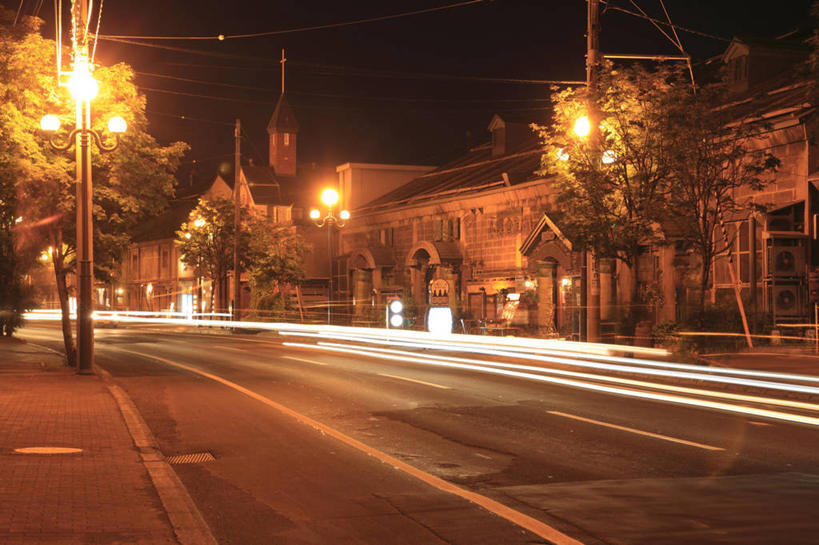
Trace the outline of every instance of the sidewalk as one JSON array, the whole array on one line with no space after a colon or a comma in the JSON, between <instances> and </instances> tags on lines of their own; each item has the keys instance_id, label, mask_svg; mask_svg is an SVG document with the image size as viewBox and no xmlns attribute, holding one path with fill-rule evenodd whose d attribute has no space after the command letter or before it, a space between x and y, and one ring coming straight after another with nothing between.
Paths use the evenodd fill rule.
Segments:
<instances>
[{"instance_id":1,"label":"sidewalk","mask_svg":"<svg viewBox=\"0 0 819 545\"><path fill-rule=\"evenodd\" d=\"M171 523L131 436L115 399L98 376L77 376L71 369L64 367L60 356L43 348L14 339L0 338L0 544L178 544ZM72 453L37 454L15 452L29 447L64 447L82 450Z\"/></svg>"}]
</instances>

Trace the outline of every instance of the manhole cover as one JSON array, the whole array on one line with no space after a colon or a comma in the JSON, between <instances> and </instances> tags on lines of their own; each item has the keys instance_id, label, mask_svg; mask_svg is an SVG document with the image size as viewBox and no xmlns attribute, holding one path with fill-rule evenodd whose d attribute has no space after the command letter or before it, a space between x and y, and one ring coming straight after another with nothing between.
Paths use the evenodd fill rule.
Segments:
<instances>
[{"instance_id":1,"label":"manhole cover","mask_svg":"<svg viewBox=\"0 0 819 545\"><path fill-rule=\"evenodd\" d=\"M201 452L199 453L194 453L171 456L166 458L166 461L170 464L189 464L209 462L216 460L210 452Z\"/></svg>"},{"instance_id":2,"label":"manhole cover","mask_svg":"<svg viewBox=\"0 0 819 545\"><path fill-rule=\"evenodd\" d=\"M23 448L18 448L14 450L15 453L28 454L70 454L82 452L82 449L69 447L25 447Z\"/></svg>"}]
</instances>

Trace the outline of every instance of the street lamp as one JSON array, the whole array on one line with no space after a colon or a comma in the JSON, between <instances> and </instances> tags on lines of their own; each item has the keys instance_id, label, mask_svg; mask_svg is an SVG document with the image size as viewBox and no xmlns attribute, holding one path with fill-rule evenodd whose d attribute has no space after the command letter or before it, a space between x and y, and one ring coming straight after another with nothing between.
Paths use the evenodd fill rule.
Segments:
<instances>
[{"instance_id":1,"label":"street lamp","mask_svg":"<svg viewBox=\"0 0 819 545\"><path fill-rule=\"evenodd\" d=\"M71 147L73 141L76 152L76 188L77 218L76 223L79 290L78 296L77 329L77 374L92 374L94 357L93 304L93 246L91 149L88 141L92 138L102 152L111 152L119 146L120 136L127 128L125 120L120 117L113 117L108 124L108 129L115 137L114 143L106 143L101 134L90 128L90 100L97 94L98 86L91 73L87 53L77 53L74 64L74 69L68 86L76 102L76 125L65 140L59 142L53 135L49 139L50 144L55 150L66 151ZM60 119L53 115L46 115L41 120L41 129L54 134L60 127Z\"/></svg>"},{"instance_id":2,"label":"street lamp","mask_svg":"<svg viewBox=\"0 0 819 545\"><path fill-rule=\"evenodd\" d=\"M334 226L339 229L345 227L345 222L351 218L349 210L341 210L338 216L333 215L333 207L338 203L339 197L338 193L335 189L327 188L321 194L321 200L327 207L327 213L322 219L320 210L316 208L311 209L309 215L315 225L321 228L327 225L328 239L328 268L329 276L327 317L328 325L331 324L332 318L331 310L333 287L333 261L332 238L332 231Z\"/></svg>"}]
</instances>

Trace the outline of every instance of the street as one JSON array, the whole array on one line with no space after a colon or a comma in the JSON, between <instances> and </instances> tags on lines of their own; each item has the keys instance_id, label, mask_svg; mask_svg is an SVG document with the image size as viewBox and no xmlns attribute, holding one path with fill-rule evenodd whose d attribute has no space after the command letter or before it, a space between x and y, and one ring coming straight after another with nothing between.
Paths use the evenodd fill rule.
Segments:
<instances>
[{"instance_id":1,"label":"street","mask_svg":"<svg viewBox=\"0 0 819 545\"><path fill-rule=\"evenodd\" d=\"M377 357L322 348L309 339L270 335L203 334L129 326L97 329L97 361L130 396L167 456L209 452L215 460L173 465L220 543L549 543L571 538L585 544L780 543L819 543L815 506L819 503L819 428L811 424L814 384L794 379L787 383L807 387L807 394L776 393L770 388L741 387L743 392L769 401L730 399L742 394L701 381L687 388L710 389L711 396L691 396L761 411L759 415L533 380L520 376L488 373L465 366L424 364L434 351L408 348L418 356ZM59 329L30 325L19 333L26 341L60 349ZM530 518L555 532L552 540L524 528ZM808 419L802 424L765 416L765 411ZM449 356L475 360L498 360L486 355L450 352ZM449 482L478 501L446 489ZM624 374L597 370L600 375L622 379ZM541 362L540 366L562 369L566 366Z\"/></svg>"}]
</instances>

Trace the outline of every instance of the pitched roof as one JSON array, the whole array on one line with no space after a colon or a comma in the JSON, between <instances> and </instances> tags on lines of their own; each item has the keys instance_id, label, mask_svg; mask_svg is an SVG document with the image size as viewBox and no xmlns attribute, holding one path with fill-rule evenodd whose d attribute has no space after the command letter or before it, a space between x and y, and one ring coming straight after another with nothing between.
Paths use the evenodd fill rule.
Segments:
<instances>
[{"instance_id":1,"label":"pitched roof","mask_svg":"<svg viewBox=\"0 0 819 545\"><path fill-rule=\"evenodd\" d=\"M196 206L199 200L198 195L178 199L172 202L167 210L161 214L148 219L136 228L132 237L132 242L143 242L176 238L176 232L180 227L188 218L190 213Z\"/></svg>"},{"instance_id":2,"label":"pitched roof","mask_svg":"<svg viewBox=\"0 0 819 545\"><path fill-rule=\"evenodd\" d=\"M282 199L280 184L277 179L274 171L272 167L248 165L249 166L242 166L242 170L246 179L254 202L258 205L280 205L285 204Z\"/></svg>"},{"instance_id":3,"label":"pitched roof","mask_svg":"<svg viewBox=\"0 0 819 545\"><path fill-rule=\"evenodd\" d=\"M267 127L268 133L281 132L298 132L299 128L294 114L284 93L282 92Z\"/></svg>"},{"instance_id":4,"label":"pitched roof","mask_svg":"<svg viewBox=\"0 0 819 545\"><path fill-rule=\"evenodd\" d=\"M531 135L505 154L492 157L492 144L486 144L475 148L451 162L415 178L406 184L368 203L363 209L370 209L388 204L395 205L405 205L417 202L451 195L488 189L490 187L512 186L540 178L535 172L540 166L542 150L535 135Z\"/></svg>"}]
</instances>

